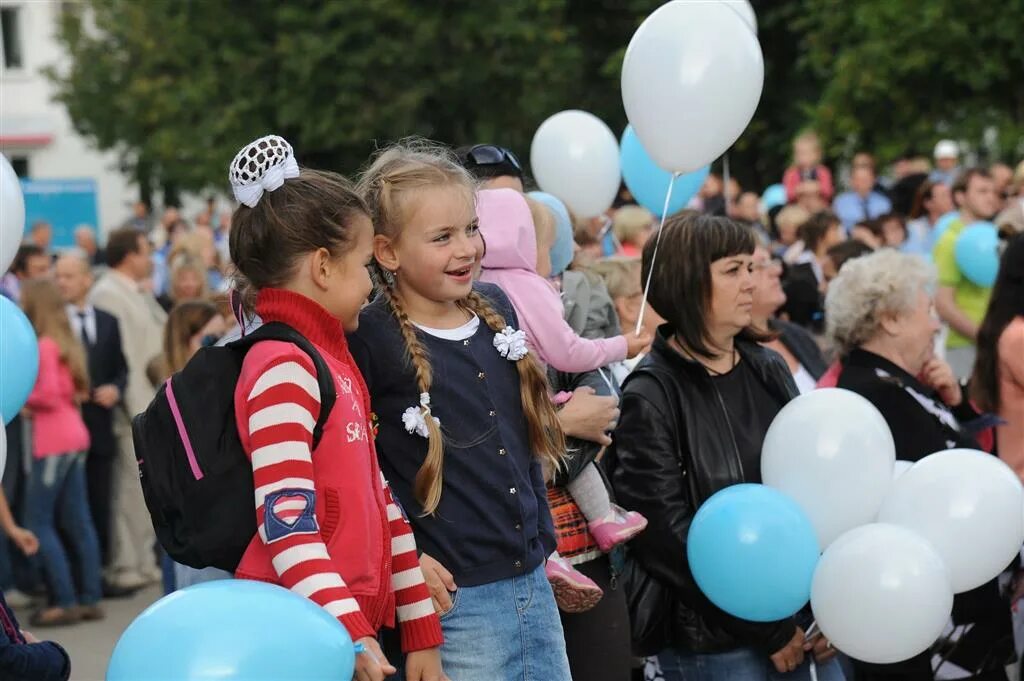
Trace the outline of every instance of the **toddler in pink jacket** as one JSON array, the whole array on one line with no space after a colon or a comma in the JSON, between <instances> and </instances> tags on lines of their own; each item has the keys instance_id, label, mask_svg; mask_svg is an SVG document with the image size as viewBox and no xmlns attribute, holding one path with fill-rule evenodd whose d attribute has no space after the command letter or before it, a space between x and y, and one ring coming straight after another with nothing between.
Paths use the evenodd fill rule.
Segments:
<instances>
[{"instance_id":1,"label":"toddler in pink jacket","mask_svg":"<svg viewBox=\"0 0 1024 681\"><path fill-rule=\"evenodd\" d=\"M596 370L609 364L634 357L650 344L650 335L622 335L605 339L587 339L578 335L564 319L564 307L559 293L546 277L550 272L550 260L547 256L554 235L540 235L525 197L513 189L486 189L478 192L477 214L486 245L481 280L501 287L514 305L529 348L540 361L562 372L579 373ZM606 552L632 538L646 527L648 521L640 515L612 504L602 477L592 463L566 486L588 522L588 528L601 550ZM580 611L597 603L602 594L598 585L563 561L556 551L547 561L547 575L564 610Z\"/></svg>"}]
</instances>

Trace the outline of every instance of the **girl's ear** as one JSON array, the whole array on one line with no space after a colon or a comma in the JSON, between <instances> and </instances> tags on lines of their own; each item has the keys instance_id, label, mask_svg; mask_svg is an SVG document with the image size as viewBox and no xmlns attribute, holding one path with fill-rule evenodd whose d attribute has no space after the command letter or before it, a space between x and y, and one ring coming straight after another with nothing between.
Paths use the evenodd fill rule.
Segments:
<instances>
[{"instance_id":1,"label":"girl's ear","mask_svg":"<svg viewBox=\"0 0 1024 681\"><path fill-rule=\"evenodd\" d=\"M311 279L314 285L324 292L328 289L331 272L334 265L330 251L321 247L311 254L308 261L308 266Z\"/></svg>"},{"instance_id":2,"label":"girl's ear","mask_svg":"<svg viewBox=\"0 0 1024 681\"><path fill-rule=\"evenodd\" d=\"M391 238L384 235L379 234L374 236L374 256L381 267L389 271L394 272L398 270L400 265L398 253L394 246L394 242Z\"/></svg>"}]
</instances>

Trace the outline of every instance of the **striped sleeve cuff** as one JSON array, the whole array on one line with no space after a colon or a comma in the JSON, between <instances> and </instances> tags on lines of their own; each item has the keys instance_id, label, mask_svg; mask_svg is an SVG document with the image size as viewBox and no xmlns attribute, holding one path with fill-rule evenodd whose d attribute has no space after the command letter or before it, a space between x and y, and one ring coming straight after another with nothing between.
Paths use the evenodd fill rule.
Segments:
<instances>
[{"instance_id":1,"label":"striped sleeve cuff","mask_svg":"<svg viewBox=\"0 0 1024 681\"><path fill-rule=\"evenodd\" d=\"M406 654L417 651L437 647L443 645L444 639L439 618L431 609L430 615L400 622L400 627L402 650Z\"/></svg>"},{"instance_id":2,"label":"striped sleeve cuff","mask_svg":"<svg viewBox=\"0 0 1024 681\"><path fill-rule=\"evenodd\" d=\"M355 642L364 637L376 637L377 633L371 626L360 610L355 611L338 616L339 620L348 632L352 641Z\"/></svg>"}]
</instances>

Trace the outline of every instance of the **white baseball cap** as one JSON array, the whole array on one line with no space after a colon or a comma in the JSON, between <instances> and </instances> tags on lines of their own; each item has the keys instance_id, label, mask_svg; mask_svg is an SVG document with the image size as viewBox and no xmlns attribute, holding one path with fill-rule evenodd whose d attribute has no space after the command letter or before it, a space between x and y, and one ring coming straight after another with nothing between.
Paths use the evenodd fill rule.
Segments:
<instances>
[{"instance_id":1,"label":"white baseball cap","mask_svg":"<svg viewBox=\"0 0 1024 681\"><path fill-rule=\"evenodd\" d=\"M935 147L933 155L935 159L952 158L958 158L959 154L959 150L958 145L955 141L946 139L938 142Z\"/></svg>"}]
</instances>

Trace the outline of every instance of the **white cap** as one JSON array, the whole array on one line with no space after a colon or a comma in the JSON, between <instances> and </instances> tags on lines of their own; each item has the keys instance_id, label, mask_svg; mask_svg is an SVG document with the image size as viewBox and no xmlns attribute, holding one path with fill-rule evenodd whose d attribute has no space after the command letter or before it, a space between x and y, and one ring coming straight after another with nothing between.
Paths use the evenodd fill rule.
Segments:
<instances>
[{"instance_id":1,"label":"white cap","mask_svg":"<svg viewBox=\"0 0 1024 681\"><path fill-rule=\"evenodd\" d=\"M933 155L935 159L951 158L956 159L959 155L959 150L958 145L955 141L946 139L938 142L935 147Z\"/></svg>"}]
</instances>

